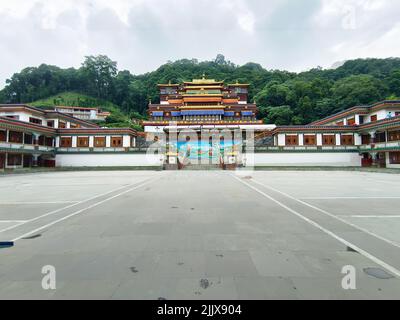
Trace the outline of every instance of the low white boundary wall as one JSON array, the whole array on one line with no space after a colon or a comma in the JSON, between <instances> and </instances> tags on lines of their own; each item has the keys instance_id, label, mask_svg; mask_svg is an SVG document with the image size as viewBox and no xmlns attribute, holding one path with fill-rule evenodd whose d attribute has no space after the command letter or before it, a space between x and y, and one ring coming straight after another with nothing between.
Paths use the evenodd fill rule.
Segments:
<instances>
[{"instance_id":1,"label":"low white boundary wall","mask_svg":"<svg viewBox=\"0 0 400 320\"><path fill-rule=\"evenodd\" d=\"M246 165L251 166L254 158L254 166L300 166L309 167L313 166L336 167L361 167L361 157L358 153L340 152L335 153L319 152L290 153L286 152L284 153L256 153L246 155L247 161ZM119 154L114 153L110 154L56 154L56 167L125 167L139 167L162 166L164 159L164 155L149 155L142 153L133 153Z\"/></svg>"},{"instance_id":2,"label":"low white boundary wall","mask_svg":"<svg viewBox=\"0 0 400 320\"><path fill-rule=\"evenodd\" d=\"M56 154L56 166L59 167L119 167L117 166L126 167L133 167L140 166L144 167L149 166L162 166L164 159L164 155L148 155L144 153L137 154L131 153L121 154L117 154Z\"/></svg>"},{"instance_id":3,"label":"low white boundary wall","mask_svg":"<svg viewBox=\"0 0 400 320\"><path fill-rule=\"evenodd\" d=\"M361 156L357 153L350 153L346 152L340 153L312 153L310 152L306 153L254 153L254 166L305 166L311 166L338 167L361 167Z\"/></svg>"}]
</instances>

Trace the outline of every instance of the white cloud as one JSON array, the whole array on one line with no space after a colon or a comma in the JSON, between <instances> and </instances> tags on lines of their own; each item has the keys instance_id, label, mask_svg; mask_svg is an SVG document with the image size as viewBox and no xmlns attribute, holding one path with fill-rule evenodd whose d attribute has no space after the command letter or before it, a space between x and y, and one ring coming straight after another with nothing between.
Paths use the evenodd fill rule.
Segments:
<instances>
[{"instance_id":1,"label":"white cloud","mask_svg":"<svg viewBox=\"0 0 400 320\"><path fill-rule=\"evenodd\" d=\"M400 0L222 0L218 1L208 0L57 0L0 0L0 56L3 63L0 72L0 88L6 79L26 66L36 66L42 63L54 64L63 67L78 67L86 54L106 54L119 63L120 69L127 69L136 74L153 70L166 61L184 58L212 59L220 52L239 65L251 61L258 62L266 67L301 71L318 65L329 66L337 61L366 56L399 56L399 26Z\"/></svg>"}]
</instances>

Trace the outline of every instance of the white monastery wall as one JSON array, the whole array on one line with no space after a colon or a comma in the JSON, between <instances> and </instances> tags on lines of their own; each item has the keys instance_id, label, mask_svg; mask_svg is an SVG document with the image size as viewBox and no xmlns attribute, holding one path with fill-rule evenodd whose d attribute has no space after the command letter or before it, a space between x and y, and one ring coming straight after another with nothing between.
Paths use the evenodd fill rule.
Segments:
<instances>
[{"instance_id":1,"label":"white monastery wall","mask_svg":"<svg viewBox=\"0 0 400 320\"><path fill-rule=\"evenodd\" d=\"M162 155L152 155L131 153L121 154L111 154L56 154L56 167L110 167L127 166L125 167L134 166L140 166L144 167L149 166L161 166L164 159Z\"/></svg>"},{"instance_id":2,"label":"white monastery wall","mask_svg":"<svg viewBox=\"0 0 400 320\"><path fill-rule=\"evenodd\" d=\"M255 166L306 166L314 166L337 167L361 167L361 156L357 153L342 152L334 153L325 153L319 152L321 153L254 153L254 160ZM250 165L252 164L248 163L246 164Z\"/></svg>"}]
</instances>

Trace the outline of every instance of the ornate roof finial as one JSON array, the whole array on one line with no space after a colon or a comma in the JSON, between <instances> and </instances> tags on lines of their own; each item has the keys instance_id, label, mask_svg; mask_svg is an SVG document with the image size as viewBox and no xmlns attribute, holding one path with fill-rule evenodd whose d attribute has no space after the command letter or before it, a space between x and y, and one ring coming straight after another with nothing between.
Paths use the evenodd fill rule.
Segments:
<instances>
[{"instance_id":1,"label":"ornate roof finial","mask_svg":"<svg viewBox=\"0 0 400 320\"><path fill-rule=\"evenodd\" d=\"M152 103L151 97L149 100L149 105L153 104Z\"/></svg>"},{"instance_id":2,"label":"ornate roof finial","mask_svg":"<svg viewBox=\"0 0 400 320\"><path fill-rule=\"evenodd\" d=\"M171 85L171 80L169 80L169 85Z\"/></svg>"},{"instance_id":3,"label":"ornate roof finial","mask_svg":"<svg viewBox=\"0 0 400 320\"><path fill-rule=\"evenodd\" d=\"M206 75L203 71L202 80L205 80L206 76Z\"/></svg>"}]
</instances>

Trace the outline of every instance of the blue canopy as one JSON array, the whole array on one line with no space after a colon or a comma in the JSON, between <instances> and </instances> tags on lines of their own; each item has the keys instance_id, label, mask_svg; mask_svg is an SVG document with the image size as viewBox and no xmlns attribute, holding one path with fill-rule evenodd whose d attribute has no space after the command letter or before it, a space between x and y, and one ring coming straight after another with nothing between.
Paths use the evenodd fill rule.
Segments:
<instances>
[{"instance_id":1,"label":"blue canopy","mask_svg":"<svg viewBox=\"0 0 400 320\"><path fill-rule=\"evenodd\" d=\"M241 114L242 112L242 116L253 116L253 112L251 111L242 111Z\"/></svg>"},{"instance_id":2,"label":"blue canopy","mask_svg":"<svg viewBox=\"0 0 400 320\"><path fill-rule=\"evenodd\" d=\"M224 115L224 111L222 110L193 110L191 111L183 111L180 113L184 116L194 116L211 115Z\"/></svg>"},{"instance_id":3,"label":"blue canopy","mask_svg":"<svg viewBox=\"0 0 400 320\"><path fill-rule=\"evenodd\" d=\"M175 117L181 116L181 112L179 111L172 111L171 114L174 118Z\"/></svg>"},{"instance_id":4,"label":"blue canopy","mask_svg":"<svg viewBox=\"0 0 400 320\"><path fill-rule=\"evenodd\" d=\"M235 114L235 112L233 111L226 111L224 114L225 117L233 117Z\"/></svg>"},{"instance_id":5,"label":"blue canopy","mask_svg":"<svg viewBox=\"0 0 400 320\"><path fill-rule=\"evenodd\" d=\"M165 114L164 113L163 111L156 111L152 112L152 115L155 117L161 117Z\"/></svg>"}]
</instances>

